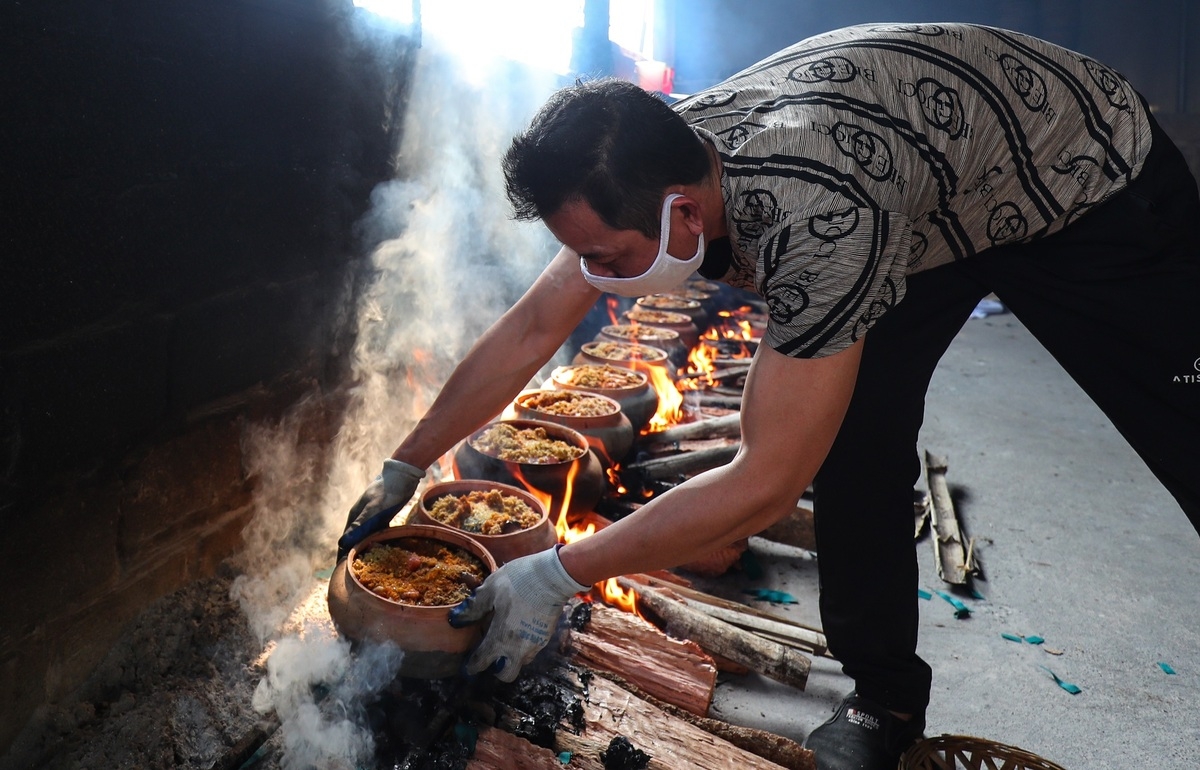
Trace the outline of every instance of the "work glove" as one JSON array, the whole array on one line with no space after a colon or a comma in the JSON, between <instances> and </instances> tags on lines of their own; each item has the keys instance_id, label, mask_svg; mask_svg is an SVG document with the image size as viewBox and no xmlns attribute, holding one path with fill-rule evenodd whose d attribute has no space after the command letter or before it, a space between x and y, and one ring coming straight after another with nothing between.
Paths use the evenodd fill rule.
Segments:
<instances>
[{"instance_id":1,"label":"work glove","mask_svg":"<svg viewBox=\"0 0 1200 770\"><path fill-rule=\"evenodd\" d=\"M546 550L510 561L495 572L469 597L451 611L450 624L459 627L480 620L490 612L494 612L488 632L466 663L466 673L476 674L490 667L499 680L513 682L521 670L550 640L567 601L575 594L589 590L590 586L578 584L564 569L558 555L558 545Z\"/></svg>"},{"instance_id":2,"label":"work glove","mask_svg":"<svg viewBox=\"0 0 1200 770\"><path fill-rule=\"evenodd\" d=\"M342 561L350 549L371 534L386 528L399 509L412 498L418 485L425 475L423 470L408 463L388 458L383 464L383 471L367 488L350 510L343 535L339 538L337 561Z\"/></svg>"}]
</instances>

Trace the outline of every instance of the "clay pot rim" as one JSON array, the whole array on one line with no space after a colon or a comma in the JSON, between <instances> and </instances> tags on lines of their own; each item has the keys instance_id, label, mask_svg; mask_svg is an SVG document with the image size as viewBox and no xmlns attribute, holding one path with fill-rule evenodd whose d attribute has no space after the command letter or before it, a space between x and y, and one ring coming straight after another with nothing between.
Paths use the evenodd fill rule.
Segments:
<instances>
[{"instance_id":1,"label":"clay pot rim","mask_svg":"<svg viewBox=\"0 0 1200 770\"><path fill-rule=\"evenodd\" d=\"M645 308L643 305L643 309L649 312L659 313L666 316L672 316L676 318L668 318L657 320L639 320L631 317L630 313L635 312L634 310L626 311L623 315L624 317L641 324L648 325L685 325L693 323L693 317L684 313L667 310L663 310L655 308Z\"/></svg>"},{"instance_id":2,"label":"clay pot rim","mask_svg":"<svg viewBox=\"0 0 1200 770\"><path fill-rule=\"evenodd\" d=\"M586 439L581 433L565 425L546 421L523 418L505 418L490 422L469 435L464 443L469 449L491 460L523 468L527 467L533 469L565 467L582 459L591 448ZM543 463L530 463L503 459L478 449L472 442L485 431L498 424L509 424L520 429L540 427L555 438L564 440L583 450L580 455L572 459Z\"/></svg>"},{"instance_id":3,"label":"clay pot rim","mask_svg":"<svg viewBox=\"0 0 1200 770\"><path fill-rule=\"evenodd\" d=\"M554 418L581 420L592 420L612 417L621 412L621 404L614 399L603 394L584 390L569 389L565 391L561 390L541 388L522 391L514 400L514 407L531 411L544 413ZM598 415L551 414L526 405L521 400L537 395L548 393L564 393L562 392L577 393L604 401L611 408L608 412Z\"/></svg>"},{"instance_id":4,"label":"clay pot rim","mask_svg":"<svg viewBox=\"0 0 1200 770\"><path fill-rule=\"evenodd\" d=\"M652 301L657 298L671 300L685 309L694 311L701 309L701 303L697 300L667 293L639 297L634 303L650 310L658 310L664 312L677 312L672 308L665 308L654 305ZM679 313L683 315L686 313Z\"/></svg>"},{"instance_id":5,"label":"clay pot rim","mask_svg":"<svg viewBox=\"0 0 1200 770\"><path fill-rule=\"evenodd\" d=\"M534 531L549 519L548 511L542 501L527 491L509 484L481 479L457 479L432 484L421 494L419 502L422 515L430 520L431 525L461 533L486 545L501 542ZM495 535L471 532L445 524L433 518L430 512L430 503L443 496L463 494L472 491L497 489L503 494L519 498L540 514L539 519L528 527L512 532Z\"/></svg>"},{"instance_id":6,"label":"clay pot rim","mask_svg":"<svg viewBox=\"0 0 1200 770\"><path fill-rule=\"evenodd\" d=\"M680 335L677 330L661 326L655 326L644 323L638 323L634 324L612 324L601 327L600 333L611 337L620 338L613 341L624 341L631 338L625 335L610 330L626 328L640 328L653 330L654 336L646 339L654 339L656 338L668 341L680 339ZM641 343L631 343L634 344L643 344Z\"/></svg>"},{"instance_id":7,"label":"clay pot rim","mask_svg":"<svg viewBox=\"0 0 1200 770\"><path fill-rule=\"evenodd\" d=\"M357 555L366 551L372 546L392 540L410 538L435 540L460 548L469 552L483 563L485 568L485 578L496 571L498 567L490 552L480 542L473 539L468 533L448 527L423 524L406 524L382 530L371 535L350 549L346 557L346 574L370 599L385 603L385 605L401 607L414 610L443 611L458 605L458 603L445 605L425 605L401 602L379 595L361 583L352 566Z\"/></svg>"},{"instance_id":8,"label":"clay pot rim","mask_svg":"<svg viewBox=\"0 0 1200 770\"><path fill-rule=\"evenodd\" d=\"M639 390L649 386L649 376L644 372L616 366L609 364L570 364L557 367L551 374L551 381L567 388L584 390L590 392L602 391L622 392ZM587 386L565 381L558 376L562 373L584 367L596 367L605 366L618 370L623 374L632 374L641 380L640 383L626 386L611 387L597 386Z\"/></svg>"},{"instance_id":9,"label":"clay pot rim","mask_svg":"<svg viewBox=\"0 0 1200 770\"><path fill-rule=\"evenodd\" d=\"M599 341L593 340L582 345L581 350L584 354L599 359L607 361L642 362L649 364L656 364L666 361L669 357L666 351L651 345L618 341ZM615 345L623 347L643 349L651 351L657 356L653 358L635 358L619 359L609 358L593 352L598 345Z\"/></svg>"},{"instance_id":10,"label":"clay pot rim","mask_svg":"<svg viewBox=\"0 0 1200 770\"><path fill-rule=\"evenodd\" d=\"M686 293L667 292L669 296L676 297L680 299L688 300L697 302L702 304L716 296L716 292L705 290L688 288L682 291Z\"/></svg>"}]
</instances>

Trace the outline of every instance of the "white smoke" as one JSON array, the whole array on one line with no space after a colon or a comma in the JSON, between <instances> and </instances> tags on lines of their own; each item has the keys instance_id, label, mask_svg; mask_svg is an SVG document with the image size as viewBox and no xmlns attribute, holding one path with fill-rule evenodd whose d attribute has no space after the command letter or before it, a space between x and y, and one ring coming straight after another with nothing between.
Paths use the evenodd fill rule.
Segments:
<instances>
[{"instance_id":1,"label":"white smoke","mask_svg":"<svg viewBox=\"0 0 1200 770\"><path fill-rule=\"evenodd\" d=\"M245 531L244 572L232 589L260 640L275 642L266 677L255 694L255 708L280 716L284 767L352 768L368 763L374 747L370 733L361 725L361 703L395 677L399 659L394 647L355 652L324 623L281 632L298 604L325 587L313 574L329 566L349 508L432 400L455 363L478 336L529 285L556 250L542 227L510 221L499 161L513 134L520 130L557 84L512 67L481 82L460 77L454 56L429 39L418 54L395 165L398 179L377 186L361 234L376 247L370 257L371 273L354 313L358 335L352 357L352 387L340 427L330 444L310 427L328 417L325 401L315 394L278 422L253 426L244 439L249 473L257 479L254 516Z\"/></svg>"}]
</instances>

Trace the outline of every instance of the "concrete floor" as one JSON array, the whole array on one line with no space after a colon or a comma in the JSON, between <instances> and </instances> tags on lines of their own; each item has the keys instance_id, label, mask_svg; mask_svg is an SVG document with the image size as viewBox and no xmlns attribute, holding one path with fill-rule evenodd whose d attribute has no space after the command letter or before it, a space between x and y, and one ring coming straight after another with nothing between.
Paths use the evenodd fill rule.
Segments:
<instances>
[{"instance_id":1,"label":"concrete floor","mask_svg":"<svg viewBox=\"0 0 1200 770\"><path fill-rule=\"evenodd\" d=\"M937 595L921 604L920 654L933 666L934 680L927 734L970 734L1021 747L1074 770L1198 770L1200 758L1200 538L1176 504L1104 416L1011 314L969 320L938 367L929 394L921 446L949 457L948 478L966 534L974 537L986 580L974 583L983 598L963 600L973 611L969 619L956 619L952 606ZM723 676L713 706L714 716L799 739L824 720L852 685L833 661L818 659L804 693L756 676ZM810 554L753 539L750 546L766 569L764 578L751 582L734 572L703 587L744 600L743 588L763 586L789 591L800 603L771 609L817 623L815 562ZM917 544L924 589L933 592L948 587L938 579L928 535ZM1077 696L1060 689L1042 666L1083 689ZM1001 633L1043 636L1043 646L1006 640ZM1161 660L1178 672L1169 676L1158 665Z\"/></svg>"}]
</instances>

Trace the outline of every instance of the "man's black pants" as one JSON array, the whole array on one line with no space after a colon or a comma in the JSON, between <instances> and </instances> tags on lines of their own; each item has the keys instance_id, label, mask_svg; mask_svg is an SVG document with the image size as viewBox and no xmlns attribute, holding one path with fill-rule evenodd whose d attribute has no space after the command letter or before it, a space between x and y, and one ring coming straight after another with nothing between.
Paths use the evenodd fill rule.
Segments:
<instances>
[{"instance_id":1,"label":"man's black pants","mask_svg":"<svg viewBox=\"0 0 1200 770\"><path fill-rule=\"evenodd\" d=\"M851 405L834 445L814 483L821 614L831 650L862 694L895 711L923 713L930 697L931 669L916 653L918 621L918 572L913 537L913 489L921 470L916 444L923 417L925 393L937 362L980 299L993 291L1098 405L1176 499L1200 531L1200 368L1200 203L1195 182L1178 150L1158 127L1144 169L1127 189L1056 234L1030 244L995 248L977 256L908 277L907 296L867 333L861 368Z\"/></svg>"}]
</instances>

